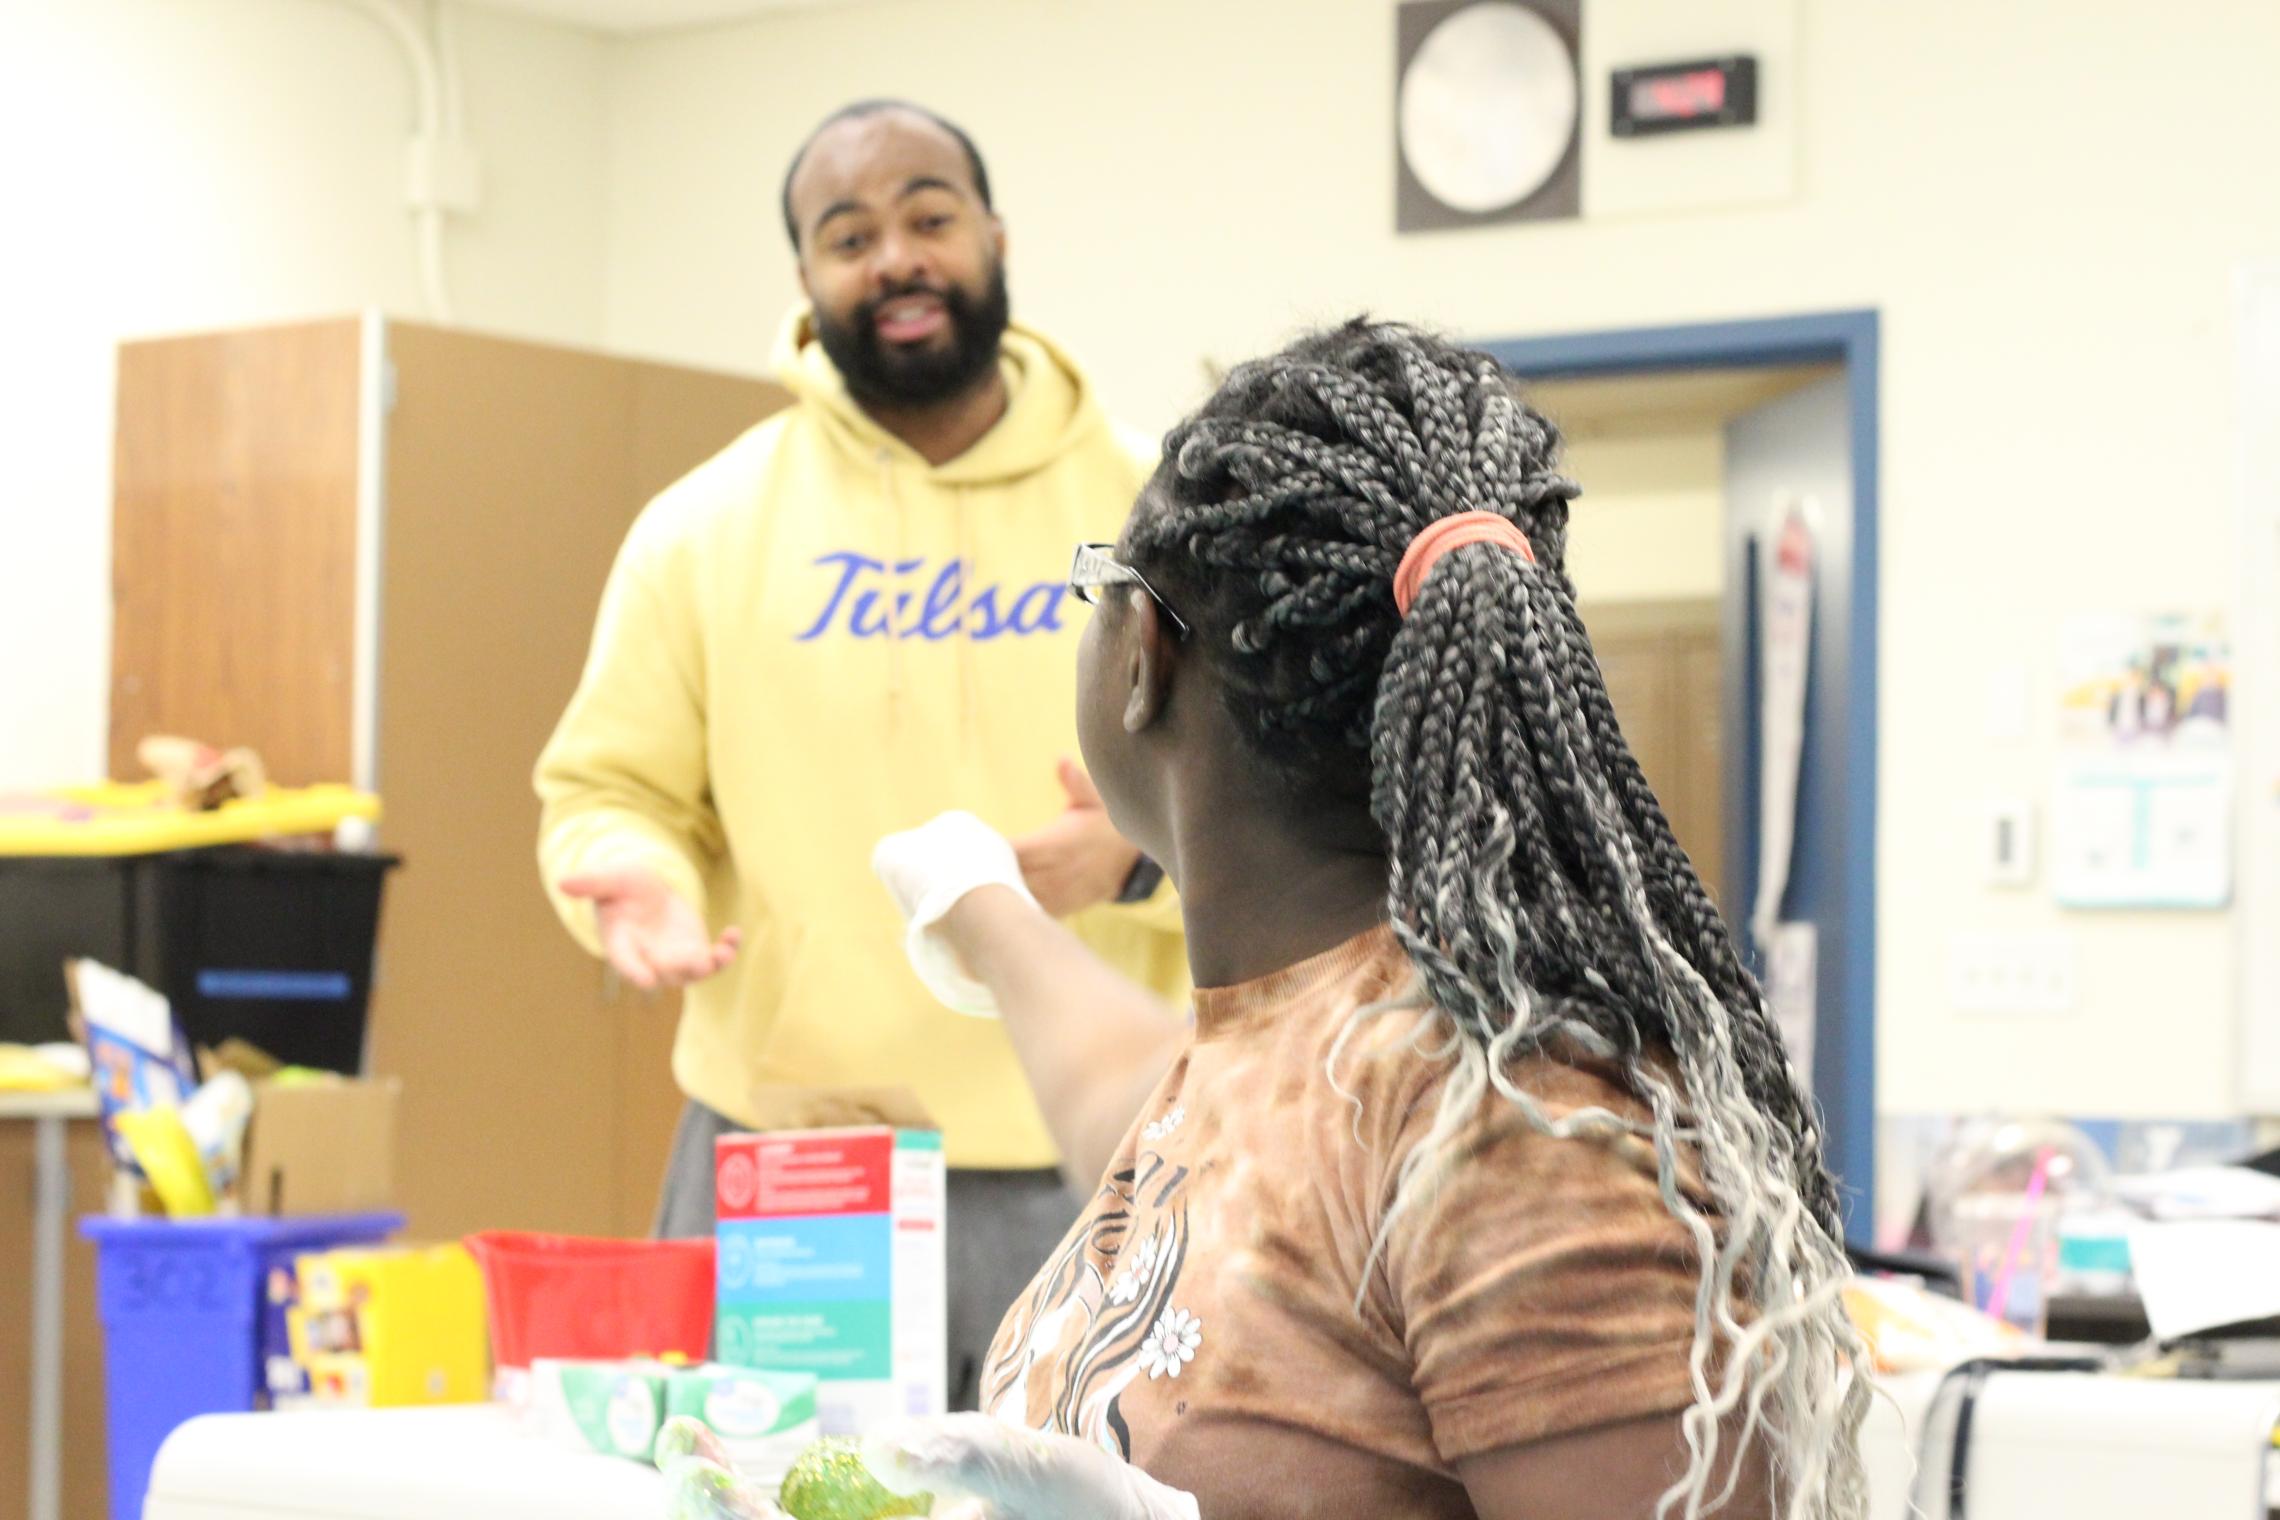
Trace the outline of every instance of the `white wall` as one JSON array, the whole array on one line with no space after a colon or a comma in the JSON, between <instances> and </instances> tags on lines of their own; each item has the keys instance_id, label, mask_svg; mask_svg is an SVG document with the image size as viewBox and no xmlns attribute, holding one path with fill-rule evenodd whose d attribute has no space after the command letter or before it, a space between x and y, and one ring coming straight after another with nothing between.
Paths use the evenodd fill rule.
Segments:
<instances>
[{"instance_id":1,"label":"white wall","mask_svg":"<svg viewBox=\"0 0 2280 1520\"><path fill-rule=\"evenodd\" d=\"M2216 1113L2232 1107L2234 951L2225 915L2063 919L2042 892L2002 897L1983 890L1971 846L1988 790L2044 790L2054 724L2044 715L2027 742L1991 750L1951 718L1991 651L2012 650L2047 672L2058 619L2073 609L2229 605L2233 422L2229 278L2242 259L2280 252L2280 198L2267 190L2269 69L2280 52L2280 7L2263 0L2202 0L2188 24L2149 27L2137 7L2052 0L1896 6L1822 0L1804 6L1801 198L1786 207L1402 238L1391 233L1391 3L1362 0L876 0L627 45L612 61L606 336L614 346L693 361L753 368L793 285L773 198L787 151L816 116L855 94L909 93L963 120L986 148L1012 232L1017 306L1088 359L1117 411L1159 425L1198 393L1204 358L1237 359L1301 323L1370 307L1488 337L1858 306L1884 314L1880 1096L1893 1109L2029 1104L2111 1114ZM1944 966L1951 929L2063 923L2081 929L2083 1009L2056 1023L1970 1021L1949 1007Z\"/></svg>"},{"instance_id":2,"label":"white wall","mask_svg":"<svg viewBox=\"0 0 2280 1520\"><path fill-rule=\"evenodd\" d=\"M2266 74L2280 51L2280 9L2264 0L2201 0L2188 27L2145 28L2134 8L2053 1L1803 4L1800 198L1778 207L1403 238L1391 234L1391 0L863 0L716 29L620 43L469 9L460 14L472 136L488 171L483 213L453 234L449 258L460 315L476 327L754 370L794 285L774 202L786 153L817 116L857 93L910 93L964 120L987 149L1013 236L1017 306L1088 360L1114 410L1159 427L1202 390L1205 363L1257 352L1298 324L1370 307L1485 338L1859 306L1883 312L1882 1101L1898 1110L2027 1103L2105 1114L2216 1113L2232 1107L2235 955L2226 915L2067 917L2046 895L1988 893L1971 850L1984 795L2046 788L2053 723L1999 747L1956 723L1991 652L2013 651L2047 678L2059 618L2074 610L2230 605L2234 410L2229 277L2243 260L2280 255L2280 198L2265 192ZM110 350L120 336L379 307L417 315L414 259L397 189L412 106L401 63L372 25L328 0L0 0L1 412L9 445L0 509L0 787L90 775L101 765L106 674ZM1948 1006L1945 949L1952 929L2055 926L2079 932L2084 1008L2057 1023L1971 1021ZM2082 81L2119 81L2124 107L2088 105Z\"/></svg>"},{"instance_id":3,"label":"white wall","mask_svg":"<svg viewBox=\"0 0 2280 1520\"><path fill-rule=\"evenodd\" d=\"M1725 569L1723 470L1725 443L1717 426L1707 423L1680 429L1643 431L1598 430L1569 436L1565 470L1584 491L1572 509L1566 566L1585 603L1714 599L1722 595Z\"/></svg>"},{"instance_id":4,"label":"white wall","mask_svg":"<svg viewBox=\"0 0 2280 1520\"><path fill-rule=\"evenodd\" d=\"M0 426L8 442L0 480L0 715L0 788L100 776L104 758L109 626L109 493L113 351L122 337L348 312L365 306L421 316L414 248L402 202L403 156L415 114L409 76L395 46L373 22L330 0L0 0L0 203L9 209L0 248ZM445 258L459 317L473 326L568 342L595 342L601 333L605 44L585 34L476 10L457 15L470 137L483 158L488 192L480 214L452 231Z\"/></svg>"}]
</instances>

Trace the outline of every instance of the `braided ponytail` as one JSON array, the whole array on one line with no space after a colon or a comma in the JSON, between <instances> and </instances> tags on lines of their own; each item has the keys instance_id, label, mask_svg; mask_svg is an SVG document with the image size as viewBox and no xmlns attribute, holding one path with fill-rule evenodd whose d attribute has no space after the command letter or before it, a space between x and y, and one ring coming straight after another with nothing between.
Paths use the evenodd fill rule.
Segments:
<instances>
[{"instance_id":1,"label":"braided ponytail","mask_svg":"<svg viewBox=\"0 0 2280 1520\"><path fill-rule=\"evenodd\" d=\"M1241 732L1302 800L1366 802L1388 848L1390 921L1416 970L1421 998L1399 1004L1444 1025L1454 1066L1434 1134L1405 1168L1394 1214L1491 1089L1545 1133L1585 1144L1635 1139L1651 1145L1665 1205L1693 1239L1699 1260L1687 1472L1663 1498L1662 1513L1706 1514L1732 1495L1714 1479L1732 1415L1773 1455L1779 1512L1790 1520L1850 1520L1866 1511L1856 1438L1868 1388L1842 1370L1862 1349L1837 1297L1846 1272L1818 1122L1753 981L1622 737L1563 567L1571 482L1556 473L1557 430L1519 400L1496 362L1401 325L1353 321L1235 370L1197 413L1171 431L1157 481L1127 532L1127 553L1202 629ZM1553 1118L1507 1075L1514 1060L1573 1051L1613 1063L1652 1117L1645 1125L1597 1109ZM1392 586L1406 548L1431 522L1477 510L1496 513L1525 533L1535 558L1488 546L1457 549L1440 560L1402 616Z\"/></svg>"}]
</instances>

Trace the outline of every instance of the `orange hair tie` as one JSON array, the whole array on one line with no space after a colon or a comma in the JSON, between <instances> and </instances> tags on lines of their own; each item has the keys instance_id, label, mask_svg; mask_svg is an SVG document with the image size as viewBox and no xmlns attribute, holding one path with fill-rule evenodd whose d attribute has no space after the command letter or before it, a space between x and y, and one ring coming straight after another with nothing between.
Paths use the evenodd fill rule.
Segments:
<instances>
[{"instance_id":1,"label":"orange hair tie","mask_svg":"<svg viewBox=\"0 0 2280 1520\"><path fill-rule=\"evenodd\" d=\"M1394 594L1399 614L1407 615L1427 575L1443 556L1461 547L1485 543L1496 544L1516 552L1531 564L1537 560L1530 542L1523 531L1506 518L1492 512L1468 511L1432 521L1413 538L1401 558L1394 579Z\"/></svg>"}]
</instances>

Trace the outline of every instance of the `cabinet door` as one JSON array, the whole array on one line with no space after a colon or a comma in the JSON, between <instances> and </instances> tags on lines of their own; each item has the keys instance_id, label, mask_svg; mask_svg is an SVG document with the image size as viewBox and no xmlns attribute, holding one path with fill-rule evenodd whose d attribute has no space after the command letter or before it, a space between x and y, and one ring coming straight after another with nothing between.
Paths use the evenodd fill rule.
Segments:
<instances>
[{"instance_id":1,"label":"cabinet door","mask_svg":"<svg viewBox=\"0 0 2280 1520\"><path fill-rule=\"evenodd\" d=\"M290 784L350 780L358 453L359 323L351 319L124 344L119 353L113 535L114 620L109 765L114 777L140 776L135 745L151 733L175 733L259 750L275 780Z\"/></svg>"},{"instance_id":2,"label":"cabinet door","mask_svg":"<svg viewBox=\"0 0 2280 1520\"><path fill-rule=\"evenodd\" d=\"M405 324L388 327L396 400L388 420L378 778L388 811L382 836L407 862L389 884L374 1018L376 1067L404 1077L398 1179L415 1231L432 1236L501 1226L608 1235L646 1232L678 1102L667 1059L678 999L612 994L600 965L571 941L541 893L535 861L537 810L530 773L580 674L604 577L631 522L649 496L783 403L783 393L764 383Z\"/></svg>"}]
</instances>

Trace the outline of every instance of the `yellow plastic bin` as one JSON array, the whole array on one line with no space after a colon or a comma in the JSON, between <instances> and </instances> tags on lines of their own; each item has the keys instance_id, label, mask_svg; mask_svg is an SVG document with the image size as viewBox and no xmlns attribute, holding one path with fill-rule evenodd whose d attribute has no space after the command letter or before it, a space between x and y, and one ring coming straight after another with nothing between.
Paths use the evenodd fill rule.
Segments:
<instances>
[{"instance_id":1,"label":"yellow plastic bin","mask_svg":"<svg viewBox=\"0 0 2280 1520\"><path fill-rule=\"evenodd\" d=\"M0 796L0 857L111 857L153 854L310 835L331 835L346 820L379 821L380 798L345 786L329 784L300 788L271 787L255 798L232 800L211 811L192 811L175 804L161 782L104 782L37 793Z\"/></svg>"}]
</instances>

